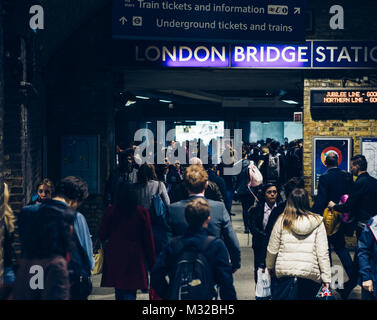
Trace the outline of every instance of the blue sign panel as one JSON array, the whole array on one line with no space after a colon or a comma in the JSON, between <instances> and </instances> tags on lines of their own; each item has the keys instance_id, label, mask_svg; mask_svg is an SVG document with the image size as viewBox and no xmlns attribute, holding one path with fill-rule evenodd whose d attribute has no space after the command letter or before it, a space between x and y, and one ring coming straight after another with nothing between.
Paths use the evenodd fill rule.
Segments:
<instances>
[{"instance_id":1,"label":"blue sign panel","mask_svg":"<svg viewBox=\"0 0 377 320\"><path fill-rule=\"evenodd\" d=\"M270 45L262 44L231 46L231 66L235 68L309 68L311 64L311 43L307 43L303 45L298 45L268 44Z\"/></svg>"},{"instance_id":2,"label":"blue sign panel","mask_svg":"<svg viewBox=\"0 0 377 320\"><path fill-rule=\"evenodd\" d=\"M193 43L187 42L176 42L144 41L133 42L114 40L112 44L112 64L136 66L144 66L151 65L159 67L195 67L238 68L311 69L340 69L345 68L350 69L377 68L377 42L367 41L320 41L312 40L299 44L263 43L253 42L238 44L197 42Z\"/></svg>"},{"instance_id":3,"label":"blue sign panel","mask_svg":"<svg viewBox=\"0 0 377 320\"><path fill-rule=\"evenodd\" d=\"M307 18L305 10L306 0L285 0L281 1L275 0L241 0L233 1L215 0L211 1L205 0L185 0L187 1L169 0L113 0L113 11L112 32L114 38L175 40L190 41L201 41L205 40L227 42L256 40L267 41L305 41L305 34Z\"/></svg>"},{"instance_id":4,"label":"blue sign panel","mask_svg":"<svg viewBox=\"0 0 377 320\"><path fill-rule=\"evenodd\" d=\"M377 68L377 41L313 41L313 68L352 68L356 66L359 68Z\"/></svg>"},{"instance_id":5,"label":"blue sign panel","mask_svg":"<svg viewBox=\"0 0 377 320\"><path fill-rule=\"evenodd\" d=\"M135 46L135 62L140 65L148 65L146 64L158 65L166 67L210 67L225 68L229 67L229 60L228 45L224 44L209 45L207 44L181 44L177 43L173 44L153 44L149 43L143 43Z\"/></svg>"}]
</instances>

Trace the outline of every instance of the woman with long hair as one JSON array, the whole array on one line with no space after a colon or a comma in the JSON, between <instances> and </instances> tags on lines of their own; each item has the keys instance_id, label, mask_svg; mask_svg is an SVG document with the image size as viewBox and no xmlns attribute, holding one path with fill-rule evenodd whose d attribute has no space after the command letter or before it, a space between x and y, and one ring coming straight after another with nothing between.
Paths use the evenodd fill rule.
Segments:
<instances>
[{"instance_id":1,"label":"woman with long hair","mask_svg":"<svg viewBox=\"0 0 377 320\"><path fill-rule=\"evenodd\" d=\"M321 286L329 288L331 280L331 270L328 252L327 234L321 216L310 212L309 197L307 191L304 189L295 188L291 193L288 198L286 207L283 213L276 222L272 231L267 250L266 265L269 270L271 275L277 277L272 280L272 299L277 300L291 299L296 300L313 300Z\"/></svg>"},{"instance_id":2,"label":"woman with long hair","mask_svg":"<svg viewBox=\"0 0 377 320\"><path fill-rule=\"evenodd\" d=\"M155 261L155 251L150 218L148 210L138 204L137 192L133 186L125 182L121 182L118 186L115 200L115 204L108 207L103 218L99 233L100 241L108 241L105 247L103 271L101 287L115 287L115 300L135 300L137 289L144 290L148 289L147 272L146 266L150 269L153 265Z\"/></svg>"},{"instance_id":3,"label":"woman with long hair","mask_svg":"<svg viewBox=\"0 0 377 320\"><path fill-rule=\"evenodd\" d=\"M138 204L145 208L150 212L154 239L156 252L157 256L168 241L168 228L165 217L163 216L156 217L153 211L154 209L152 200L153 196L158 194L165 206L167 208L170 203L170 201L164 182L158 181L154 165L145 163L146 164L141 165L138 172L138 182L136 185L137 194L138 198Z\"/></svg>"}]
</instances>

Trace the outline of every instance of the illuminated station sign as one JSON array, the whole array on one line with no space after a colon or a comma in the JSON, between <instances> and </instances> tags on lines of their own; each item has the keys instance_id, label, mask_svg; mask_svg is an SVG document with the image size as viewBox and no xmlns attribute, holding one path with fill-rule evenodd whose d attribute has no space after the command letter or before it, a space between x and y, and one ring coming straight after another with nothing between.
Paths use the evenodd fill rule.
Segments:
<instances>
[{"instance_id":1,"label":"illuminated station sign","mask_svg":"<svg viewBox=\"0 0 377 320\"><path fill-rule=\"evenodd\" d=\"M377 88L373 89L335 89L327 90L311 90L311 107L315 109L315 108L332 107L350 107L361 106L365 107L370 106L377 107Z\"/></svg>"},{"instance_id":2,"label":"illuminated station sign","mask_svg":"<svg viewBox=\"0 0 377 320\"><path fill-rule=\"evenodd\" d=\"M377 41L320 41L312 40L301 43L257 43L253 42L243 43L209 43L203 42L191 43L143 41L133 42L114 40L112 44L112 58L110 63L118 65L166 67L193 67L216 68L251 68L274 69L364 69L377 68Z\"/></svg>"}]
</instances>

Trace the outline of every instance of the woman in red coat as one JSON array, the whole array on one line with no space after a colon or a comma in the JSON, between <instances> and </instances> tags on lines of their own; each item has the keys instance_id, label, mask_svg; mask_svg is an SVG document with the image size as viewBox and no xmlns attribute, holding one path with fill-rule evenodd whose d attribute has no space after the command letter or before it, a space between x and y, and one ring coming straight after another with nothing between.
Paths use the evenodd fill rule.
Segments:
<instances>
[{"instance_id":1,"label":"woman in red coat","mask_svg":"<svg viewBox=\"0 0 377 320\"><path fill-rule=\"evenodd\" d=\"M150 270L155 262L155 250L149 211L138 204L137 194L133 186L125 183L120 183L118 187L115 205L109 206L103 218L99 232L99 236L102 241L109 240L105 248L103 272L101 284L102 287L115 287L115 300L135 300L137 289L143 290L148 289L146 264Z\"/></svg>"}]
</instances>

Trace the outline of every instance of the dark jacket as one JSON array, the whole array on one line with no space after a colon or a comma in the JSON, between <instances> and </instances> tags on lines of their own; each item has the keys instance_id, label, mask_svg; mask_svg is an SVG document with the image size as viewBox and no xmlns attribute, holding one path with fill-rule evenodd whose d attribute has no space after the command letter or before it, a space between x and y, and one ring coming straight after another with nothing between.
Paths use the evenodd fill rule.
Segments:
<instances>
[{"instance_id":1,"label":"dark jacket","mask_svg":"<svg viewBox=\"0 0 377 320\"><path fill-rule=\"evenodd\" d=\"M224 179L216 174L214 171L210 170L208 170L208 180L214 182L218 187L221 193L223 200L227 199L226 186Z\"/></svg>"},{"instance_id":2,"label":"dark jacket","mask_svg":"<svg viewBox=\"0 0 377 320\"><path fill-rule=\"evenodd\" d=\"M25 251L25 246L27 242L27 238L28 239L33 236L33 231L31 227L32 223L35 218L35 216L38 212L39 208L41 204L36 204L32 205L29 205L22 208L20 212L16 212L15 214L17 221L18 233L20 245L21 253L21 255L23 255Z\"/></svg>"},{"instance_id":3,"label":"dark jacket","mask_svg":"<svg viewBox=\"0 0 377 320\"><path fill-rule=\"evenodd\" d=\"M285 159L286 163L286 168L287 180L291 179L293 177L301 177L302 175L302 156L303 158L302 152L302 148L297 147L293 147L288 149Z\"/></svg>"},{"instance_id":4,"label":"dark jacket","mask_svg":"<svg viewBox=\"0 0 377 320\"><path fill-rule=\"evenodd\" d=\"M233 268L235 270L240 268L240 261L241 259L239 242L235 232L234 231L229 215L225 207L224 203L207 199L210 207L210 217L211 217L208 228L209 233L216 237L221 237L224 241L230 256ZM189 201L196 197L191 197L191 198L174 203L169 206L167 220L172 232L171 236L174 237L182 235L186 232L188 225L185 219L184 213L185 211L185 207Z\"/></svg>"},{"instance_id":5,"label":"dark jacket","mask_svg":"<svg viewBox=\"0 0 377 320\"><path fill-rule=\"evenodd\" d=\"M376 297L377 291L377 216L370 219L364 229L358 241L358 250L359 268L361 277L361 281L373 280L373 293Z\"/></svg>"},{"instance_id":6,"label":"dark jacket","mask_svg":"<svg viewBox=\"0 0 377 320\"><path fill-rule=\"evenodd\" d=\"M188 193L183 182L172 186L171 192L169 194L170 202L172 203L187 199L188 197ZM223 202L224 200L218 187L217 184L211 181L208 181L208 186L205 191L205 197L214 201L219 201Z\"/></svg>"},{"instance_id":7,"label":"dark jacket","mask_svg":"<svg viewBox=\"0 0 377 320\"><path fill-rule=\"evenodd\" d=\"M249 229L252 235L252 246L254 250L254 254L258 256L256 260L261 262L265 267L265 261L269 239L272 231L273 226L281 213L282 213L281 209L282 207L278 205L272 210L270 215L265 230L263 227L264 211L265 201L259 202L256 206L251 209L249 213Z\"/></svg>"},{"instance_id":8,"label":"dark jacket","mask_svg":"<svg viewBox=\"0 0 377 320\"><path fill-rule=\"evenodd\" d=\"M48 259L28 260L21 259L12 294L13 300L69 300L70 296L70 288L67 261L61 256L56 256ZM30 272L30 268L37 265L42 267L43 271L43 281L44 289L33 289L30 285L31 278L37 274Z\"/></svg>"},{"instance_id":9,"label":"dark jacket","mask_svg":"<svg viewBox=\"0 0 377 320\"><path fill-rule=\"evenodd\" d=\"M106 182L105 186L104 199L104 204L106 208L109 205L114 203L118 184L122 181L127 182L132 184L137 182L137 172L138 170L134 167L128 167L124 170L122 170L118 167L111 172L109 179Z\"/></svg>"},{"instance_id":10,"label":"dark jacket","mask_svg":"<svg viewBox=\"0 0 377 320\"><path fill-rule=\"evenodd\" d=\"M219 285L220 291L220 296L222 300L236 300L237 298L235 289L233 283L232 268L229 262L229 256L226 247L221 239L217 238L209 244L204 253L209 265L212 267L215 283ZM151 287L155 290L158 295L164 299L168 299L169 295L169 286L165 277L168 275L171 280L173 277L177 257L174 252L171 243L167 246L166 246L158 258L155 265L152 270L151 275ZM194 245L199 246L210 233L205 228L201 228L198 230L192 230L188 229L184 235L183 240L186 245Z\"/></svg>"},{"instance_id":11,"label":"dark jacket","mask_svg":"<svg viewBox=\"0 0 377 320\"><path fill-rule=\"evenodd\" d=\"M331 168L319 177L318 189L318 193L316 197L314 206L311 211L322 215L329 202L332 201L337 204L340 200L342 195L351 193L350 192L353 184L352 175L338 168Z\"/></svg>"},{"instance_id":12,"label":"dark jacket","mask_svg":"<svg viewBox=\"0 0 377 320\"><path fill-rule=\"evenodd\" d=\"M260 157L260 161L262 161L262 163L259 169L263 177L263 184L269 183L270 182L277 183L281 185L282 184L286 181L286 164L284 160L285 157L281 154L279 153L278 157L279 159L279 175L277 180L275 181L270 179L268 176L269 158L271 154L271 156L275 156L278 154L276 153L268 153L266 154L265 154Z\"/></svg>"},{"instance_id":13,"label":"dark jacket","mask_svg":"<svg viewBox=\"0 0 377 320\"><path fill-rule=\"evenodd\" d=\"M334 206L334 210L341 212L350 212L350 215L355 218L357 222L361 221L366 223L369 219L377 214L377 179L373 178L367 172L358 176L358 177L353 185L350 195L345 204L338 205Z\"/></svg>"},{"instance_id":14,"label":"dark jacket","mask_svg":"<svg viewBox=\"0 0 377 320\"><path fill-rule=\"evenodd\" d=\"M108 240L105 250L102 280L101 287L114 287L118 289L126 290L147 289L147 275L145 265L151 268L155 261L155 251L150 218L149 213L145 208L138 206L135 214L131 216L127 216L114 206L109 206L103 218L99 232L99 236L102 241Z\"/></svg>"},{"instance_id":15,"label":"dark jacket","mask_svg":"<svg viewBox=\"0 0 377 320\"><path fill-rule=\"evenodd\" d=\"M170 166L169 169L167 176L167 181L165 181L169 184L176 184L181 182L182 180L181 176L180 175L177 170L176 170L174 166Z\"/></svg>"},{"instance_id":16,"label":"dark jacket","mask_svg":"<svg viewBox=\"0 0 377 320\"><path fill-rule=\"evenodd\" d=\"M249 176L248 171L248 167L250 163L250 160L246 159L244 159L243 158L242 163L241 171L237 177L237 194L240 195L249 195L250 193L249 189L248 191Z\"/></svg>"},{"instance_id":17,"label":"dark jacket","mask_svg":"<svg viewBox=\"0 0 377 320\"><path fill-rule=\"evenodd\" d=\"M69 253L70 255L70 259L68 266L70 285L70 293L69 295L71 300L86 299L87 295L84 298L81 293L79 284L80 282L80 278L85 277L85 278L90 286L91 265L86 251L82 247L76 232L73 233L73 244ZM33 223L37 216L41 207L45 205L58 208L65 210L72 210L66 203L57 200L49 199L40 204L26 206L17 214L18 230L19 238L21 245L21 257L25 257L28 242L34 235L34 230L32 227ZM87 293L89 295L89 288Z\"/></svg>"}]
</instances>

